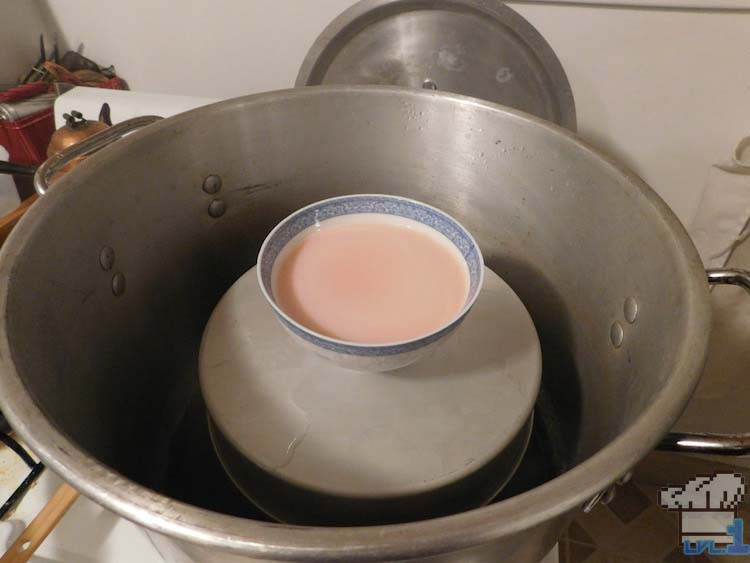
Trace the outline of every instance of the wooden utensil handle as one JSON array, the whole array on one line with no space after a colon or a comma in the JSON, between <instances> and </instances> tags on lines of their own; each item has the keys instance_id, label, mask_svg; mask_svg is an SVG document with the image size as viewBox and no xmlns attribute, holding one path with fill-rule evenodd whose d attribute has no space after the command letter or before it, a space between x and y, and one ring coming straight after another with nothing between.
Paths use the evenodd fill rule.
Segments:
<instances>
[{"instance_id":1,"label":"wooden utensil handle","mask_svg":"<svg viewBox=\"0 0 750 563\"><path fill-rule=\"evenodd\" d=\"M0 559L0 563L22 563L27 562L65 514L79 496L78 492L67 484L62 484L45 506Z\"/></svg>"}]
</instances>

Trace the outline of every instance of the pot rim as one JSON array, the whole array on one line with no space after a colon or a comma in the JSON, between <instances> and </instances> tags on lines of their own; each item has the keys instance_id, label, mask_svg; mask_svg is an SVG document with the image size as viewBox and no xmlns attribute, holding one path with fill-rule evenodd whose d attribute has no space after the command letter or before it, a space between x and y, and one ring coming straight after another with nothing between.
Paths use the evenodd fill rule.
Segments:
<instances>
[{"instance_id":1,"label":"pot rim","mask_svg":"<svg viewBox=\"0 0 750 563\"><path fill-rule=\"evenodd\" d=\"M400 560L456 551L516 534L573 510L628 471L653 448L679 417L699 380L706 357L711 317L708 288L702 263L683 226L663 200L637 175L565 129L522 112L473 98L441 92L381 86L319 86L257 94L224 101L168 118L133 134L92 157L61 179L57 188L40 200L23 218L0 250L0 407L23 441L57 474L95 502L151 530L187 542L269 560L349 561ZM633 192L668 229L681 267L673 276L684 278L687 289L687 333L675 355L673 374L649 406L622 434L582 463L538 487L498 503L451 516L405 524L343 528L293 526L254 521L199 508L158 493L131 480L91 456L50 423L23 384L13 359L8 332L7 300L16 258L34 234L34 225L55 211L58 202L70 204L71 190L65 188L127 153L128 148L139 140L193 119L197 112L229 112L258 105L333 94L357 96L448 99L460 106L475 106L547 129L549 133L600 158Z\"/></svg>"}]
</instances>

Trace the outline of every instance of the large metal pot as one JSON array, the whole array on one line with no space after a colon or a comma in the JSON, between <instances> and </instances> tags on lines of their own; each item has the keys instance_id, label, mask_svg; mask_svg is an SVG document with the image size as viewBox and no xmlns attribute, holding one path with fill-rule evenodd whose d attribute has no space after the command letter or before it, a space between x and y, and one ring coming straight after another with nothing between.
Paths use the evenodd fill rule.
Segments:
<instances>
[{"instance_id":1,"label":"large metal pot","mask_svg":"<svg viewBox=\"0 0 750 563\"><path fill-rule=\"evenodd\" d=\"M524 114L473 99L441 93L372 87L328 87L279 92L231 100L171 118L127 137L70 172L23 219L0 254L0 406L25 441L56 472L91 499L146 527L173 561L313 561L532 561L551 549L569 514L620 477L660 441L683 410L702 371L710 328L708 284L697 253L679 222L656 194L637 177L565 131ZM322 198L357 192L387 192L417 198L445 210L468 226L480 244L488 265L510 283L531 312L541 339L545 365L538 411L551 437L549 453L560 475L501 502L450 517L400 525L360 528L291 527L252 520L244 507L225 508L192 499L219 495L212 480L189 483L198 466L174 461L178 440L190 451L200 448L199 423L183 421L196 410L198 342L213 306L236 278L253 265L261 242L274 224L293 210ZM180 474L182 488L169 485Z\"/></svg>"}]
</instances>

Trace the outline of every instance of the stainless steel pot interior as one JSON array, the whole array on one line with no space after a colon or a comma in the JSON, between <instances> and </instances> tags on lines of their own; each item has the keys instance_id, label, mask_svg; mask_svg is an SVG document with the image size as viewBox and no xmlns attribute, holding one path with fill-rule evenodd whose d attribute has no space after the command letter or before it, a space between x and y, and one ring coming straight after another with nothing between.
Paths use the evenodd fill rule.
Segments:
<instances>
[{"instance_id":1,"label":"stainless steel pot interior","mask_svg":"<svg viewBox=\"0 0 750 563\"><path fill-rule=\"evenodd\" d=\"M258 560L373 561L427 558L437 562L461 550L483 561L540 556L553 544L563 516L624 473L656 444L678 417L699 378L705 355L710 322L705 274L693 246L673 214L645 183L567 132L524 114L469 98L442 93L374 87L341 86L277 92L227 101L157 123L98 153L65 177L22 221L0 253L0 406L19 433L50 467L91 498L138 523L178 541L200 561L234 561L250 555ZM206 319L222 294L254 262L261 241L278 220L305 204L334 195L383 191L420 199L447 211L468 227L480 243L487 264L507 280L529 308L541 339L544 362L543 388L539 406L554 437L553 452L565 473L528 491L485 508L439 519L391 526L360 528L287 527L209 510L163 495L171 473L191 474L191 466L169 467L169 458L188 405L195 409L198 345ZM623 306L630 296L638 301L638 317L632 325L624 319ZM621 347L613 346L610 328L617 321L625 331ZM218 193L214 179L204 191L204 179L213 173L222 179ZM104 248L113 250L114 262L99 259Z\"/></svg>"}]
</instances>

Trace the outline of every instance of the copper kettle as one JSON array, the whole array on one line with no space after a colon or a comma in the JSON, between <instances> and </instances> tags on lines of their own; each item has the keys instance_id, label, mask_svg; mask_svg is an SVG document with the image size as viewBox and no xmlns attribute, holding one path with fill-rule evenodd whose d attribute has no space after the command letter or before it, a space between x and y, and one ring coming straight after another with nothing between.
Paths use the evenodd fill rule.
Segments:
<instances>
[{"instance_id":1,"label":"copper kettle","mask_svg":"<svg viewBox=\"0 0 750 563\"><path fill-rule=\"evenodd\" d=\"M95 121L85 119L81 113L77 111L72 111L63 115L66 121L65 125L55 131L52 136L47 149L47 158L51 157L65 149L111 126L110 111L108 104L104 104L100 110L99 119ZM67 172L86 158L83 156L73 160L61 169L60 173Z\"/></svg>"},{"instance_id":2,"label":"copper kettle","mask_svg":"<svg viewBox=\"0 0 750 563\"><path fill-rule=\"evenodd\" d=\"M63 115L67 123L53 133L47 149L48 158L60 152L66 148L79 142L103 130L112 125L109 105L105 103L100 110L99 119L95 121L84 119L82 114L77 111L72 111L68 114ZM0 161L0 174L10 174L24 176L34 176L37 167L33 165L22 164ZM54 175L53 180L69 170L82 161L86 157L79 157L66 165Z\"/></svg>"}]
</instances>

